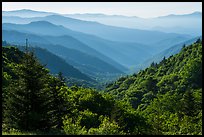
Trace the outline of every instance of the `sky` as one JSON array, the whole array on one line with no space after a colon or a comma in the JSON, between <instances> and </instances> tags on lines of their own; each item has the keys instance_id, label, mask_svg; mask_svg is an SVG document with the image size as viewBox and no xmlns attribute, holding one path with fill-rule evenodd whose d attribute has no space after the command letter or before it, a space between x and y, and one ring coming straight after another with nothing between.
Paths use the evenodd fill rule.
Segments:
<instances>
[{"instance_id":1,"label":"sky","mask_svg":"<svg viewBox=\"0 0 204 137\"><path fill-rule=\"evenodd\" d=\"M161 16L165 16L171 14L187 14L192 13L197 11L202 12L202 2L2 2L2 10L5 11L17 10L24 9L28 9L40 11L45 11L58 13L62 14L87 13L100 13L110 15L116 15L135 16L145 18L151 18Z\"/></svg>"}]
</instances>

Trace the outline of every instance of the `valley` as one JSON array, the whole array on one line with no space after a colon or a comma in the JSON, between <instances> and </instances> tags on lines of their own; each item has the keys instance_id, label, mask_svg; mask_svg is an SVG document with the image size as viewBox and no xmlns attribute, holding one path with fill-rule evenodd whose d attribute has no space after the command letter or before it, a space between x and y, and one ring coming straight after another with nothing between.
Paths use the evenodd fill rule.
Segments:
<instances>
[{"instance_id":1,"label":"valley","mask_svg":"<svg viewBox=\"0 0 204 137\"><path fill-rule=\"evenodd\" d=\"M202 12L198 11L193 11L187 14L175 14L161 15L156 17L146 18L130 15L119 15L104 13L75 13L67 12L59 13L54 11L26 9L20 9L18 10L2 11L2 120L2 134L43 135L202 135Z\"/></svg>"}]
</instances>

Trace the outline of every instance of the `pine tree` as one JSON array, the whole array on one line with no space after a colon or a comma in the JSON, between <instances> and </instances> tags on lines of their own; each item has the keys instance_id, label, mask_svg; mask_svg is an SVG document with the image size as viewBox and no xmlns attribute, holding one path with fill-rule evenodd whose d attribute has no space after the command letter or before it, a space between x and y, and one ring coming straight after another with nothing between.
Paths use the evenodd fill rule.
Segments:
<instances>
[{"instance_id":1,"label":"pine tree","mask_svg":"<svg viewBox=\"0 0 204 137\"><path fill-rule=\"evenodd\" d=\"M67 102L62 94L59 93L64 91L60 91L61 88L65 86L65 79L62 75L62 73L60 73L59 72L58 77L50 77L48 91L50 95L51 100L50 107L49 106L51 113L50 121L52 121L51 125L53 126L51 127L61 128L63 126L62 117L66 114L66 110Z\"/></svg>"},{"instance_id":2,"label":"pine tree","mask_svg":"<svg viewBox=\"0 0 204 137\"><path fill-rule=\"evenodd\" d=\"M26 131L30 130L43 129L49 128L47 115L49 102L50 102L48 94L45 92L44 88L46 84L46 80L48 75L48 70L43 67L38 61L32 52L27 52L24 56L22 64L18 65L16 68L18 73L19 79L15 80L9 90L9 99L6 100L6 105L7 107L5 111L5 119L6 123L9 127L14 128L21 130L26 130Z\"/></svg>"},{"instance_id":3,"label":"pine tree","mask_svg":"<svg viewBox=\"0 0 204 137\"><path fill-rule=\"evenodd\" d=\"M183 105L182 109L185 115L192 116L194 116L195 110L195 103L192 91L188 90L184 93L182 100L182 107Z\"/></svg>"}]
</instances>

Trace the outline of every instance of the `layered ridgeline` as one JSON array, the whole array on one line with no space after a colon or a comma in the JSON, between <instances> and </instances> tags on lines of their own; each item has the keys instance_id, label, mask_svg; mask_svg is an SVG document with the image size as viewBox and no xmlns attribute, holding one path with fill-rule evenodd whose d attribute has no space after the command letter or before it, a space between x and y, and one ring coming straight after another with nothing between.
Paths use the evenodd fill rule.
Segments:
<instances>
[{"instance_id":1,"label":"layered ridgeline","mask_svg":"<svg viewBox=\"0 0 204 137\"><path fill-rule=\"evenodd\" d=\"M180 34L172 33L166 33L158 31L147 30L139 29L133 29L122 27L118 27L105 25L97 22L87 21L75 19L58 15L52 15L43 17L27 18L18 18L16 22L16 17L10 18L10 22L8 19L6 22L13 23L21 24L23 23L25 24L38 21L46 21L52 23L56 25L61 25L72 30L85 33L88 34L94 35L100 37L104 39L116 41L125 42L137 42L143 44L148 44L157 43L162 40L171 38L181 37L181 39L189 38L189 35ZM58 35L58 33L57 33L53 35ZM3 17L3 22L5 22L4 19Z\"/></svg>"},{"instance_id":2,"label":"layered ridgeline","mask_svg":"<svg viewBox=\"0 0 204 137\"><path fill-rule=\"evenodd\" d=\"M112 95L114 95L117 100L122 100L128 103L147 119L148 123L153 127L155 134L202 134L202 41L197 39L197 42L187 47L183 47L180 53L177 54L166 59L165 58L158 64L152 63L150 67L136 74L129 76L120 78L120 79L107 86L106 92Z\"/></svg>"},{"instance_id":3,"label":"layered ridgeline","mask_svg":"<svg viewBox=\"0 0 204 137\"><path fill-rule=\"evenodd\" d=\"M16 30L22 32L39 34L56 36L65 35L69 35L82 42L93 49L99 52L115 61L120 64L127 67L140 63L152 55L170 47L178 43L183 42L187 40L192 38L192 36L183 34L169 33L165 33L157 31L151 31L135 29L131 29L119 27L109 26L94 22L79 20L57 15L51 15L51 16L31 18L23 18L16 22L14 17L10 19L9 23L3 23L3 29L12 30ZM109 61L108 64L114 64L114 66L120 68L113 63ZM25 25L20 23L25 21L28 20ZM138 54L138 58L134 58L134 54ZM54 40L51 42L57 42L58 44L59 41ZM13 24L18 22L19 24Z\"/></svg>"},{"instance_id":4,"label":"layered ridgeline","mask_svg":"<svg viewBox=\"0 0 204 137\"><path fill-rule=\"evenodd\" d=\"M178 15L171 14L166 16L162 16L153 18L142 18L134 16L111 15L107 15L98 13L93 14L89 13L83 14L63 14L64 17L68 17L80 20L88 21L92 21L94 23L93 21L112 26L124 27L129 28L135 28L142 29L155 30L165 32L170 32L186 34L197 36L202 34L202 12L192 12L194 13ZM39 18L38 17L44 17L54 15L60 15L60 14L48 12L36 11L25 9L21 9L23 10L9 11L2 11L3 18L2 19L3 23L16 23L20 24L25 23L29 23L31 17L37 17L37 18L34 19L41 19Z\"/></svg>"},{"instance_id":5,"label":"layered ridgeline","mask_svg":"<svg viewBox=\"0 0 204 137\"><path fill-rule=\"evenodd\" d=\"M140 62L152 54L147 50L153 49L143 44L137 43L117 42L106 40L96 36L83 33L71 30L72 28L69 29L62 26L55 25L46 21L39 21L37 22L32 22L28 24L11 24L5 23L1 26L3 26L3 30L15 30L22 33L22 32L27 34L31 33L39 36L40 34L43 35L47 35L46 37L40 36L41 37L53 44L57 44L74 49L78 50L97 57L106 62L121 70L122 71L127 71L127 67L136 63ZM133 58L134 54L138 54L138 58ZM9 37L2 37L6 39L11 37L10 35L6 35ZM3 31L3 36L5 35ZM15 39L12 40L15 41Z\"/></svg>"},{"instance_id":6,"label":"layered ridgeline","mask_svg":"<svg viewBox=\"0 0 204 137\"><path fill-rule=\"evenodd\" d=\"M155 30L165 32L171 32L183 34L187 34L196 36L202 34L202 12L192 12L194 13L177 15L172 14L165 16L161 16L153 18L144 18L133 16L112 15L98 14L93 14L89 13L83 14L67 14L63 16L89 21L95 21L108 25L121 27L136 28L140 29ZM6 19L5 17L5 21L9 22L9 17L8 15Z\"/></svg>"},{"instance_id":7,"label":"layered ridgeline","mask_svg":"<svg viewBox=\"0 0 204 137\"><path fill-rule=\"evenodd\" d=\"M62 73L64 77L66 77L68 83L66 84L71 85L76 85L88 87L97 87L98 85L98 84L95 80L84 74L61 58L55 55L44 49L37 47L28 47L27 49L30 51L34 52L34 53L39 60L41 64L45 65L46 68L49 69L51 74L53 75L57 75L58 73ZM11 56L10 58L14 58L14 57L18 58L19 57L15 55L16 50L18 50L14 48L18 48L20 50L25 52L25 46L20 46L8 44L7 42L3 41L3 50L5 58L7 58L10 56ZM19 58L20 61L23 58ZM6 66L9 64L5 64L3 64ZM15 54L12 56L11 53ZM22 55L23 53L23 52L21 53ZM21 57L23 56L21 55L20 55ZM11 61L7 62L9 63ZM20 53L20 51L18 52ZM15 61L14 63L16 63ZM9 48L10 47L12 48Z\"/></svg>"},{"instance_id":8,"label":"layered ridgeline","mask_svg":"<svg viewBox=\"0 0 204 137\"><path fill-rule=\"evenodd\" d=\"M95 50L75 39L70 36L61 36L57 37L47 36L41 36L33 34L22 33L17 31L11 31L3 30L2 33L2 39L8 41L9 43L21 45L25 45L25 38L28 38L29 42L29 45L35 47L39 47L47 49L50 52L58 56L66 61L66 63L70 64L82 72L96 80L101 82L102 81L106 81L108 78L113 79L119 75L119 76L124 73L119 69L126 69L119 64L115 62L109 58L101 54ZM57 42L61 42L58 45Z\"/></svg>"},{"instance_id":9,"label":"layered ridgeline","mask_svg":"<svg viewBox=\"0 0 204 137\"><path fill-rule=\"evenodd\" d=\"M95 45L99 45L100 46L104 44L94 42L98 40L96 40L95 36L85 34L78 32L73 31L62 26L58 26L53 24L46 21L40 21L38 22L33 22L29 24L25 25L15 24L2 24L3 30L15 30L24 34L29 35L34 35L38 37L42 37L40 39L45 39L41 42L42 41L37 41L38 39L30 39L31 41L33 40L36 42L41 43L47 41L51 44L55 44L63 46L69 48L77 50L98 58L112 65L122 71L128 70L126 68L115 61L111 58L107 56L106 56L99 51L93 48L91 48ZM10 39L15 42L19 40L19 38L24 39L25 39L25 37L23 38L19 36L17 40L7 34L10 33L7 31L3 40L6 39L4 40ZM4 31L3 34L4 36Z\"/></svg>"}]
</instances>

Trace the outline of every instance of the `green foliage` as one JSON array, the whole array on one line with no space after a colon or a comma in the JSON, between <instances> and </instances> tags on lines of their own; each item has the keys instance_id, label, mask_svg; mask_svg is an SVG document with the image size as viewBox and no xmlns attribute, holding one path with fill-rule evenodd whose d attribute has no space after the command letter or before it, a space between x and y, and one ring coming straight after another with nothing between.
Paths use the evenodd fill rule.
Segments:
<instances>
[{"instance_id":1,"label":"green foliage","mask_svg":"<svg viewBox=\"0 0 204 137\"><path fill-rule=\"evenodd\" d=\"M87 132L85 128L86 127L81 127L79 119L78 118L75 122L73 119L74 118L68 118L66 115L65 118L63 120L63 124L64 124L63 128L65 133L69 135L79 135L86 134Z\"/></svg>"},{"instance_id":2,"label":"green foliage","mask_svg":"<svg viewBox=\"0 0 204 137\"><path fill-rule=\"evenodd\" d=\"M16 66L15 68L16 72L18 75L19 79L12 81L12 84L6 89L10 91L9 92L8 94L9 98L6 100L5 119L6 124L9 125L14 128L22 130L22 129L27 130L39 129L43 128L47 128L46 121L46 116L47 106L46 108L48 98L47 93L43 92L43 88L45 83L45 79L48 73L48 71L41 66L37 60L35 58L32 53L26 53L28 54L24 54L23 59L21 64ZM17 59L12 61L14 61L18 63Z\"/></svg>"},{"instance_id":3,"label":"green foliage","mask_svg":"<svg viewBox=\"0 0 204 137\"><path fill-rule=\"evenodd\" d=\"M202 135L202 45L200 41L182 49L181 53L164 60L160 64L153 63L150 67L131 76L121 77L118 81L108 84L107 89L100 92L94 89L75 86L67 87L66 80L61 73L56 77L49 74L49 70L40 64L32 53L25 53L21 52L16 48L11 47L3 48L2 84L2 97L3 117L2 129L4 134L28 134L35 130L33 134L37 134L46 132L52 134L56 134L49 131L57 131L57 133L62 133L70 135L150 135Z\"/></svg>"},{"instance_id":4,"label":"green foliage","mask_svg":"<svg viewBox=\"0 0 204 137\"><path fill-rule=\"evenodd\" d=\"M98 128L91 128L88 130L88 134L95 135L125 135L125 134L118 125L115 121L109 121L111 120L107 117L104 117L103 120L101 116L102 121Z\"/></svg>"},{"instance_id":5,"label":"green foliage","mask_svg":"<svg viewBox=\"0 0 204 137\"><path fill-rule=\"evenodd\" d=\"M113 97L118 100L124 100L130 103L132 107L136 109L139 114L143 116L147 123L154 129L150 131L150 134L178 134L176 135L185 134L202 134L201 128L199 121L202 121L200 117L202 108L202 100L201 96L202 90L202 41L198 40L197 42L189 46L183 48L180 53L176 54L175 56L171 56L167 59L165 58L158 64L152 63L149 68L141 71L137 74L130 76L121 78L117 81L113 83L108 85L106 91L110 94L115 95ZM129 83L125 82L127 81L132 81Z\"/></svg>"},{"instance_id":6,"label":"green foliage","mask_svg":"<svg viewBox=\"0 0 204 137\"><path fill-rule=\"evenodd\" d=\"M4 55L3 54L4 61L3 68L5 68L3 74L4 83L3 84L3 94L2 92L3 98L3 121L6 125L7 129L12 128L24 131L39 130L48 130L54 125L56 117L60 120L62 116L62 111L58 108L61 108L65 104L62 97L57 95L60 86L65 86L62 80L57 80L57 78L51 77L48 73L49 71L42 66L35 57L32 52L26 53L21 52L17 48L9 47L3 47ZM53 85L55 89L58 85L58 89L53 90ZM57 107L53 107L56 102ZM59 113L56 114L57 109Z\"/></svg>"},{"instance_id":7,"label":"green foliage","mask_svg":"<svg viewBox=\"0 0 204 137\"><path fill-rule=\"evenodd\" d=\"M64 94L61 90L61 88L65 87L65 82L63 77L60 73L58 77L54 77L50 76L49 79L48 83L44 90L48 93L49 93L49 99L50 101L49 106L49 110L50 120L48 121L52 121L51 123L52 127L61 128L63 124L62 123L62 118L67 112L64 108L68 106L66 100L63 95Z\"/></svg>"},{"instance_id":8,"label":"green foliage","mask_svg":"<svg viewBox=\"0 0 204 137\"><path fill-rule=\"evenodd\" d=\"M88 110L85 110L80 112L80 116L82 117L80 121L80 123L82 126L83 128L85 126L86 129L90 129L92 127L99 127L97 126L101 123L100 122L98 119L98 115L97 114L92 112Z\"/></svg>"}]
</instances>

